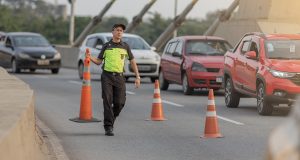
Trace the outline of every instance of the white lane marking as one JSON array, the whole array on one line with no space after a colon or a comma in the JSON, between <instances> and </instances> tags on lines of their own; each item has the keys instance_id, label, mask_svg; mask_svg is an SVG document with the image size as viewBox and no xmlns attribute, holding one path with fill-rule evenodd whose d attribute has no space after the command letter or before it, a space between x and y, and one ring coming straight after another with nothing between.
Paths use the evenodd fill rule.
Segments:
<instances>
[{"instance_id":1,"label":"white lane marking","mask_svg":"<svg viewBox=\"0 0 300 160\"><path fill-rule=\"evenodd\" d=\"M184 105L179 104L165 100L162 100L162 102L168 104L173 105L177 107L184 107Z\"/></svg>"},{"instance_id":2,"label":"white lane marking","mask_svg":"<svg viewBox=\"0 0 300 160\"><path fill-rule=\"evenodd\" d=\"M36 75L33 76L37 78L48 79L49 77L48 76Z\"/></svg>"},{"instance_id":3,"label":"white lane marking","mask_svg":"<svg viewBox=\"0 0 300 160\"><path fill-rule=\"evenodd\" d=\"M244 123L238 122L227 118L220 116L216 116L220 119L237 125L244 125Z\"/></svg>"},{"instance_id":4,"label":"white lane marking","mask_svg":"<svg viewBox=\"0 0 300 160\"><path fill-rule=\"evenodd\" d=\"M126 91L126 93L131 95L135 95L135 93L134 92Z\"/></svg>"},{"instance_id":5,"label":"white lane marking","mask_svg":"<svg viewBox=\"0 0 300 160\"><path fill-rule=\"evenodd\" d=\"M82 82L78 81L74 81L72 80L67 82L75 84L79 85L82 85Z\"/></svg>"}]
</instances>

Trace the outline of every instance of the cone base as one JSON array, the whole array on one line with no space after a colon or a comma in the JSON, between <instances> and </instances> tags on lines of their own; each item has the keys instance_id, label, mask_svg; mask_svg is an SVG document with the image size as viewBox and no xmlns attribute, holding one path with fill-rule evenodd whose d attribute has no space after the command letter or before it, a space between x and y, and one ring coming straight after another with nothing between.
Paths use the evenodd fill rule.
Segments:
<instances>
[{"instance_id":1,"label":"cone base","mask_svg":"<svg viewBox=\"0 0 300 160\"><path fill-rule=\"evenodd\" d=\"M146 121L164 121L168 119L163 118L149 118L151 119L146 119Z\"/></svg>"},{"instance_id":2,"label":"cone base","mask_svg":"<svg viewBox=\"0 0 300 160\"><path fill-rule=\"evenodd\" d=\"M205 134L204 136L200 136L200 138L222 138L225 137L220 134Z\"/></svg>"},{"instance_id":3,"label":"cone base","mask_svg":"<svg viewBox=\"0 0 300 160\"><path fill-rule=\"evenodd\" d=\"M95 118L92 117L90 120L85 120L81 119L78 117L76 118L72 118L68 120L79 123L95 123L100 122L102 121Z\"/></svg>"}]
</instances>

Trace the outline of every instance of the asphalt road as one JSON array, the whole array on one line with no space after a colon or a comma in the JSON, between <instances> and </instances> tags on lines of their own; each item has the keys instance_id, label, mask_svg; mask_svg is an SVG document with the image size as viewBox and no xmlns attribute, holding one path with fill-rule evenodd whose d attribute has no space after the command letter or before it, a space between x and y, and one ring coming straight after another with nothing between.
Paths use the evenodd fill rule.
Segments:
<instances>
[{"instance_id":1,"label":"asphalt road","mask_svg":"<svg viewBox=\"0 0 300 160\"><path fill-rule=\"evenodd\" d=\"M215 100L220 130L225 138L209 139L200 138L204 131L204 127L208 95L208 91L197 91L193 96L186 96L182 94L180 86L171 84L168 91L161 91L161 96L163 100L163 106L165 117L169 120L160 122L146 121L144 120L150 117L154 85L148 78L143 78L141 88L135 90L132 78L127 84L127 98L126 105L115 123L115 137L108 137L104 135L103 123L99 123L81 124L72 122L67 119L71 118L78 117L79 113L80 102L81 82L78 78L76 70L66 69L62 69L58 75L54 75L47 71L40 71L38 70L34 73L23 73L15 75L30 85L35 92L36 106L36 113L39 117L57 136L60 140L67 154L71 160L93 160L97 159L110 160L195 160L203 159L216 160L254 160L264 159L266 151L268 137L273 128L285 120L290 108L282 107L277 108L272 116L261 116L256 113L256 99L242 99L239 108L233 109L226 108L224 102L223 91L215 92ZM103 112L101 95L100 76L93 76L92 84L93 114L95 118L103 119L102 111Z\"/></svg>"}]
</instances>

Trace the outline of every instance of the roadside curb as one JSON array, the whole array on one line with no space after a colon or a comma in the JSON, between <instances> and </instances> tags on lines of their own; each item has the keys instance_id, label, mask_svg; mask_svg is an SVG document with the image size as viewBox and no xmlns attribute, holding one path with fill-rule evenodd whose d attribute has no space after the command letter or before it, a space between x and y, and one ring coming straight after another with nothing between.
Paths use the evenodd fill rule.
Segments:
<instances>
[{"instance_id":1,"label":"roadside curb","mask_svg":"<svg viewBox=\"0 0 300 160\"><path fill-rule=\"evenodd\" d=\"M36 126L39 131L40 131L41 135L42 136L45 143L46 144L49 151L50 157L51 155L51 160L69 160L69 159L64 150L62 144L61 146L60 141L53 131L49 128L36 116Z\"/></svg>"}]
</instances>

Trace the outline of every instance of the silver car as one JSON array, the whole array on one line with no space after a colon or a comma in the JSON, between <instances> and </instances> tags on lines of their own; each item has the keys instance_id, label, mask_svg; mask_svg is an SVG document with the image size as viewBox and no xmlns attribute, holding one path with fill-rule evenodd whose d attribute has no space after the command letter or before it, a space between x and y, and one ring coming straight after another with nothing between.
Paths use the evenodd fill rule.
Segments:
<instances>
[{"instance_id":1,"label":"silver car","mask_svg":"<svg viewBox=\"0 0 300 160\"><path fill-rule=\"evenodd\" d=\"M155 52L155 48L149 46L149 45L144 39L137 35L124 33L123 36L122 41L127 42L130 47L135 58L135 60L138 66L139 72L141 77L149 77L153 83L158 77L160 61L160 56ZM86 48L89 48L93 57L98 57L99 54L102 48L102 45L112 39L112 33L98 33L87 36L82 45L79 52L78 59L78 70L79 76L82 80L83 74L83 63L85 56L85 52ZM124 75L127 80L130 77L136 77L132 69L131 69L129 61L127 60L124 67L125 70ZM102 74L102 66L95 65L94 63L91 63L90 70L91 74Z\"/></svg>"}]
</instances>

